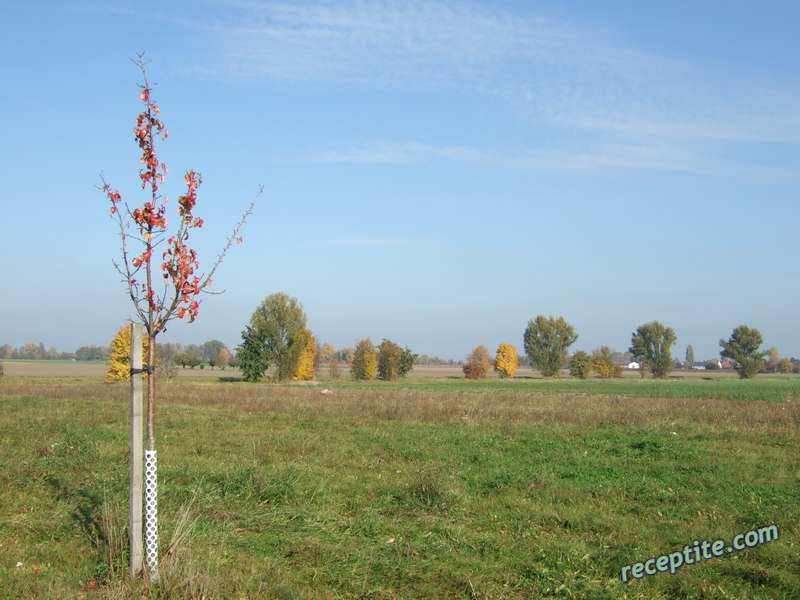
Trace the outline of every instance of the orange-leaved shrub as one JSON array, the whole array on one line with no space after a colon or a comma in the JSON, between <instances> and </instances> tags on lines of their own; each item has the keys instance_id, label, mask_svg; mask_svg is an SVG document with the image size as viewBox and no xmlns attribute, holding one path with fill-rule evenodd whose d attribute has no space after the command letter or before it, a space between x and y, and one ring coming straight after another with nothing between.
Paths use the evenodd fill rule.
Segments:
<instances>
[{"instance_id":1,"label":"orange-leaved shrub","mask_svg":"<svg viewBox=\"0 0 800 600\"><path fill-rule=\"evenodd\" d=\"M612 358L612 353L610 348L606 346L601 347L592 351L593 356L592 365L592 369L600 378L617 378L622 376L622 367L615 364Z\"/></svg>"},{"instance_id":2,"label":"orange-leaved shrub","mask_svg":"<svg viewBox=\"0 0 800 600\"><path fill-rule=\"evenodd\" d=\"M467 379L479 379L485 377L490 367L491 362L489 353L485 346L478 346L467 356L467 362L463 367L463 371Z\"/></svg>"}]
</instances>

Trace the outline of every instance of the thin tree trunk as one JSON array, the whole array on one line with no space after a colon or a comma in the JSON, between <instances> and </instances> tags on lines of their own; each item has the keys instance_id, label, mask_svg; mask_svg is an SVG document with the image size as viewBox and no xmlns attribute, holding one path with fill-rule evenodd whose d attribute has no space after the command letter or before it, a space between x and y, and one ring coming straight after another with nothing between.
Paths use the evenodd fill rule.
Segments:
<instances>
[{"instance_id":1,"label":"thin tree trunk","mask_svg":"<svg viewBox=\"0 0 800 600\"><path fill-rule=\"evenodd\" d=\"M149 369L148 384L147 417L147 449L151 451L156 451L156 444L154 428L155 417L156 387L155 374L153 368L155 361L155 348L156 342L154 337L150 337L148 351L147 364Z\"/></svg>"}]
</instances>

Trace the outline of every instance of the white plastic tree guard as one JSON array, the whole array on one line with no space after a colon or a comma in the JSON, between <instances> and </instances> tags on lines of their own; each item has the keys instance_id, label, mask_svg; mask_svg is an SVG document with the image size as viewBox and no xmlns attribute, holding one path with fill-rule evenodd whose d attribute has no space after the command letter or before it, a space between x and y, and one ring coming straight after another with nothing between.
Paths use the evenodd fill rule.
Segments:
<instances>
[{"instance_id":1,"label":"white plastic tree guard","mask_svg":"<svg viewBox=\"0 0 800 600\"><path fill-rule=\"evenodd\" d=\"M158 533L157 498L157 460L156 451L146 450L145 455L145 561L151 575L151 579L158 579Z\"/></svg>"}]
</instances>

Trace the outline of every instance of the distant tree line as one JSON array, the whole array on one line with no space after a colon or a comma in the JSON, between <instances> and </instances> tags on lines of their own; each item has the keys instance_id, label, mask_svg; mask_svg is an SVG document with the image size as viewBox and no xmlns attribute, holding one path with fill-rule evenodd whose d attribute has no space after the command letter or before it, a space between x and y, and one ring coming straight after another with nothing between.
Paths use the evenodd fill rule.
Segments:
<instances>
[{"instance_id":1,"label":"distant tree line","mask_svg":"<svg viewBox=\"0 0 800 600\"><path fill-rule=\"evenodd\" d=\"M415 360L415 364L420 365L452 366L460 363L452 359L442 359L436 356L432 357L426 354L419 354Z\"/></svg>"},{"instance_id":2,"label":"distant tree line","mask_svg":"<svg viewBox=\"0 0 800 600\"><path fill-rule=\"evenodd\" d=\"M475 380L484 377L493 369L500 377L514 377L518 366L532 366L545 377L555 377L565 368L573 378L585 379L592 375L602 378L622 377L624 363L635 361L642 377L664 378L675 368L720 369L724 365L735 370L742 379L754 377L758 372L777 373L800 373L800 360L781 356L777 348L762 349L763 338L759 330L743 325L735 328L728 339L720 339L720 358L697 363L692 344L687 346L684 361L674 359L670 351L678 338L673 329L657 321L641 325L633 332L627 352L614 351L605 345L588 352L580 350L569 356L569 349L579 337L572 326L562 317L540 315L530 320L523 334L524 355L518 355L515 346L501 342L493 359L485 346L477 346L462 362L415 354L407 347L403 348L386 338L377 347L368 337L361 340L354 346L337 349L330 343L320 344L306 326L306 316L299 301L283 293L267 296L253 314L235 354L220 340L212 340L199 344L162 343L156 347L156 361L162 370L170 368L213 368L239 367L246 381L259 381L271 370L274 381L313 379L320 364L327 365L331 379L340 377L340 365L349 365L351 377L357 380L381 379L391 380L406 376L415 365L462 365L465 377ZM0 345L0 359L110 361L109 373L122 373L126 370L120 361L127 361L124 326L109 346L84 346L73 352L61 352L55 347L46 348L44 344L28 343L18 348L8 344Z\"/></svg>"},{"instance_id":3,"label":"distant tree line","mask_svg":"<svg viewBox=\"0 0 800 600\"><path fill-rule=\"evenodd\" d=\"M34 343L27 343L17 349L9 344L0 345L0 359L21 360L94 360L102 361L107 360L109 353L109 347L92 345L79 348L74 352L59 351L54 345L47 349L43 343L36 344Z\"/></svg>"},{"instance_id":4,"label":"distant tree line","mask_svg":"<svg viewBox=\"0 0 800 600\"><path fill-rule=\"evenodd\" d=\"M194 368L199 365L201 369L207 365L212 368L216 367L223 370L235 361L224 343L218 340L212 340L200 345L192 344L185 346L178 343L165 343L156 345L155 366L156 378L168 380L177 375L177 367ZM130 325L122 325L111 344L108 360L109 367L106 373L106 379L113 382L120 381L128 381L130 377ZM147 355L148 342L145 336L143 344L143 357Z\"/></svg>"},{"instance_id":5,"label":"distant tree line","mask_svg":"<svg viewBox=\"0 0 800 600\"><path fill-rule=\"evenodd\" d=\"M235 366L235 359L225 344L218 340L211 340L199 345L195 344L183 345L179 343L162 343L156 346L156 358L158 363L165 365L171 364L185 368L206 367L224 369L229 366Z\"/></svg>"},{"instance_id":6,"label":"distant tree line","mask_svg":"<svg viewBox=\"0 0 800 600\"><path fill-rule=\"evenodd\" d=\"M633 332L627 353L614 352L607 345L594 349L591 354L581 350L569 356L569 348L578 340L578 335L570 324L562 317L539 315L530 321L523 334L523 344L528 363L546 377L555 377L566 367L572 377L587 379L592 373L601 378L622 377L623 363L631 360L636 362L642 377L648 374L654 378L665 378L673 368L694 367L694 349L690 344L686 351L686 361L682 363L673 359L671 349L677 339L674 330L656 320L642 325ZM740 378L748 379L760 372L772 372L781 373L800 372L800 360L781 357L777 349L762 350L763 338L759 330L743 325L734 329L728 340L720 339L720 358L727 359ZM478 379L486 376L492 363L489 353L485 346L477 346L467 357L463 369L466 379ZM494 368L502 377L513 376L514 369L522 361L511 345L503 343L498 347L494 361ZM720 368L720 361L712 360L703 368Z\"/></svg>"},{"instance_id":7,"label":"distant tree line","mask_svg":"<svg viewBox=\"0 0 800 600\"><path fill-rule=\"evenodd\" d=\"M378 377L385 380L392 380L404 376L412 370L416 357L409 348L402 348L392 340L384 339L377 348L369 338L361 339L354 348L335 349L330 343L319 345L307 325L307 318L301 303L295 298L279 292L266 297L256 309L242 332L242 341L235 352L245 381L257 382L269 376L272 381L301 380L312 379L319 364L324 362L328 365L330 377L336 378L340 377L339 363L350 364L350 375L357 380L368 380Z\"/></svg>"},{"instance_id":8,"label":"distant tree line","mask_svg":"<svg viewBox=\"0 0 800 600\"><path fill-rule=\"evenodd\" d=\"M235 358L224 343L218 340L212 340L199 345L195 344L183 345L179 343L164 343L157 346L157 362L164 364L173 364L186 368L193 368L199 365L222 368L235 365ZM119 332L123 329L128 329L127 325L119 330L109 346L90 345L79 348L74 352L63 352L54 347L47 348L42 344L28 343L18 348L6 344L0 346L0 360L55 360L104 361L110 360L115 342L122 336L130 336Z\"/></svg>"},{"instance_id":9,"label":"distant tree line","mask_svg":"<svg viewBox=\"0 0 800 600\"><path fill-rule=\"evenodd\" d=\"M404 377L412 370L414 364L415 356L408 347L402 348L394 342L388 339L383 339L380 345L376 347L368 337L359 341L356 346L351 367L351 377L356 380L369 380L377 377L382 380L389 381Z\"/></svg>"}]
</instances>

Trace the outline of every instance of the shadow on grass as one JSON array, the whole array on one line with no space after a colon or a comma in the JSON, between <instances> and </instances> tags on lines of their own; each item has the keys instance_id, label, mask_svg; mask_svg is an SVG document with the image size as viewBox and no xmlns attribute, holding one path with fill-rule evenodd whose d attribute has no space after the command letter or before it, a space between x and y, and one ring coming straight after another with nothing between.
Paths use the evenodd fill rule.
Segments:
<instances>
[{"instance_id":1,"label":"shadow on grass","mask_svg":"<svg viewBox=\"0 0 800 600\"><path fill-rule=\"evenodd\" d=\"M241 377L229 376L228 376L222 376L218 378L218 381L224 383L242 383L246 381Z\"/></svg>"},{"instance_id":2,"label":"shadow on grass","mask_svg":"<svg viewBox=\"0 0 800 600\"><path fill-rule=\"evenodd\" d=\"M50 487L54 498L60 501L66 501L71 508L70 516L73 521L89 539L96 548L107 542L106 535L102 528L101 509L103 502L103 496L84 487L74 489L69 486L64 479L48 475L45 479L46 484Z\"/></svg>"}]
</instances>

